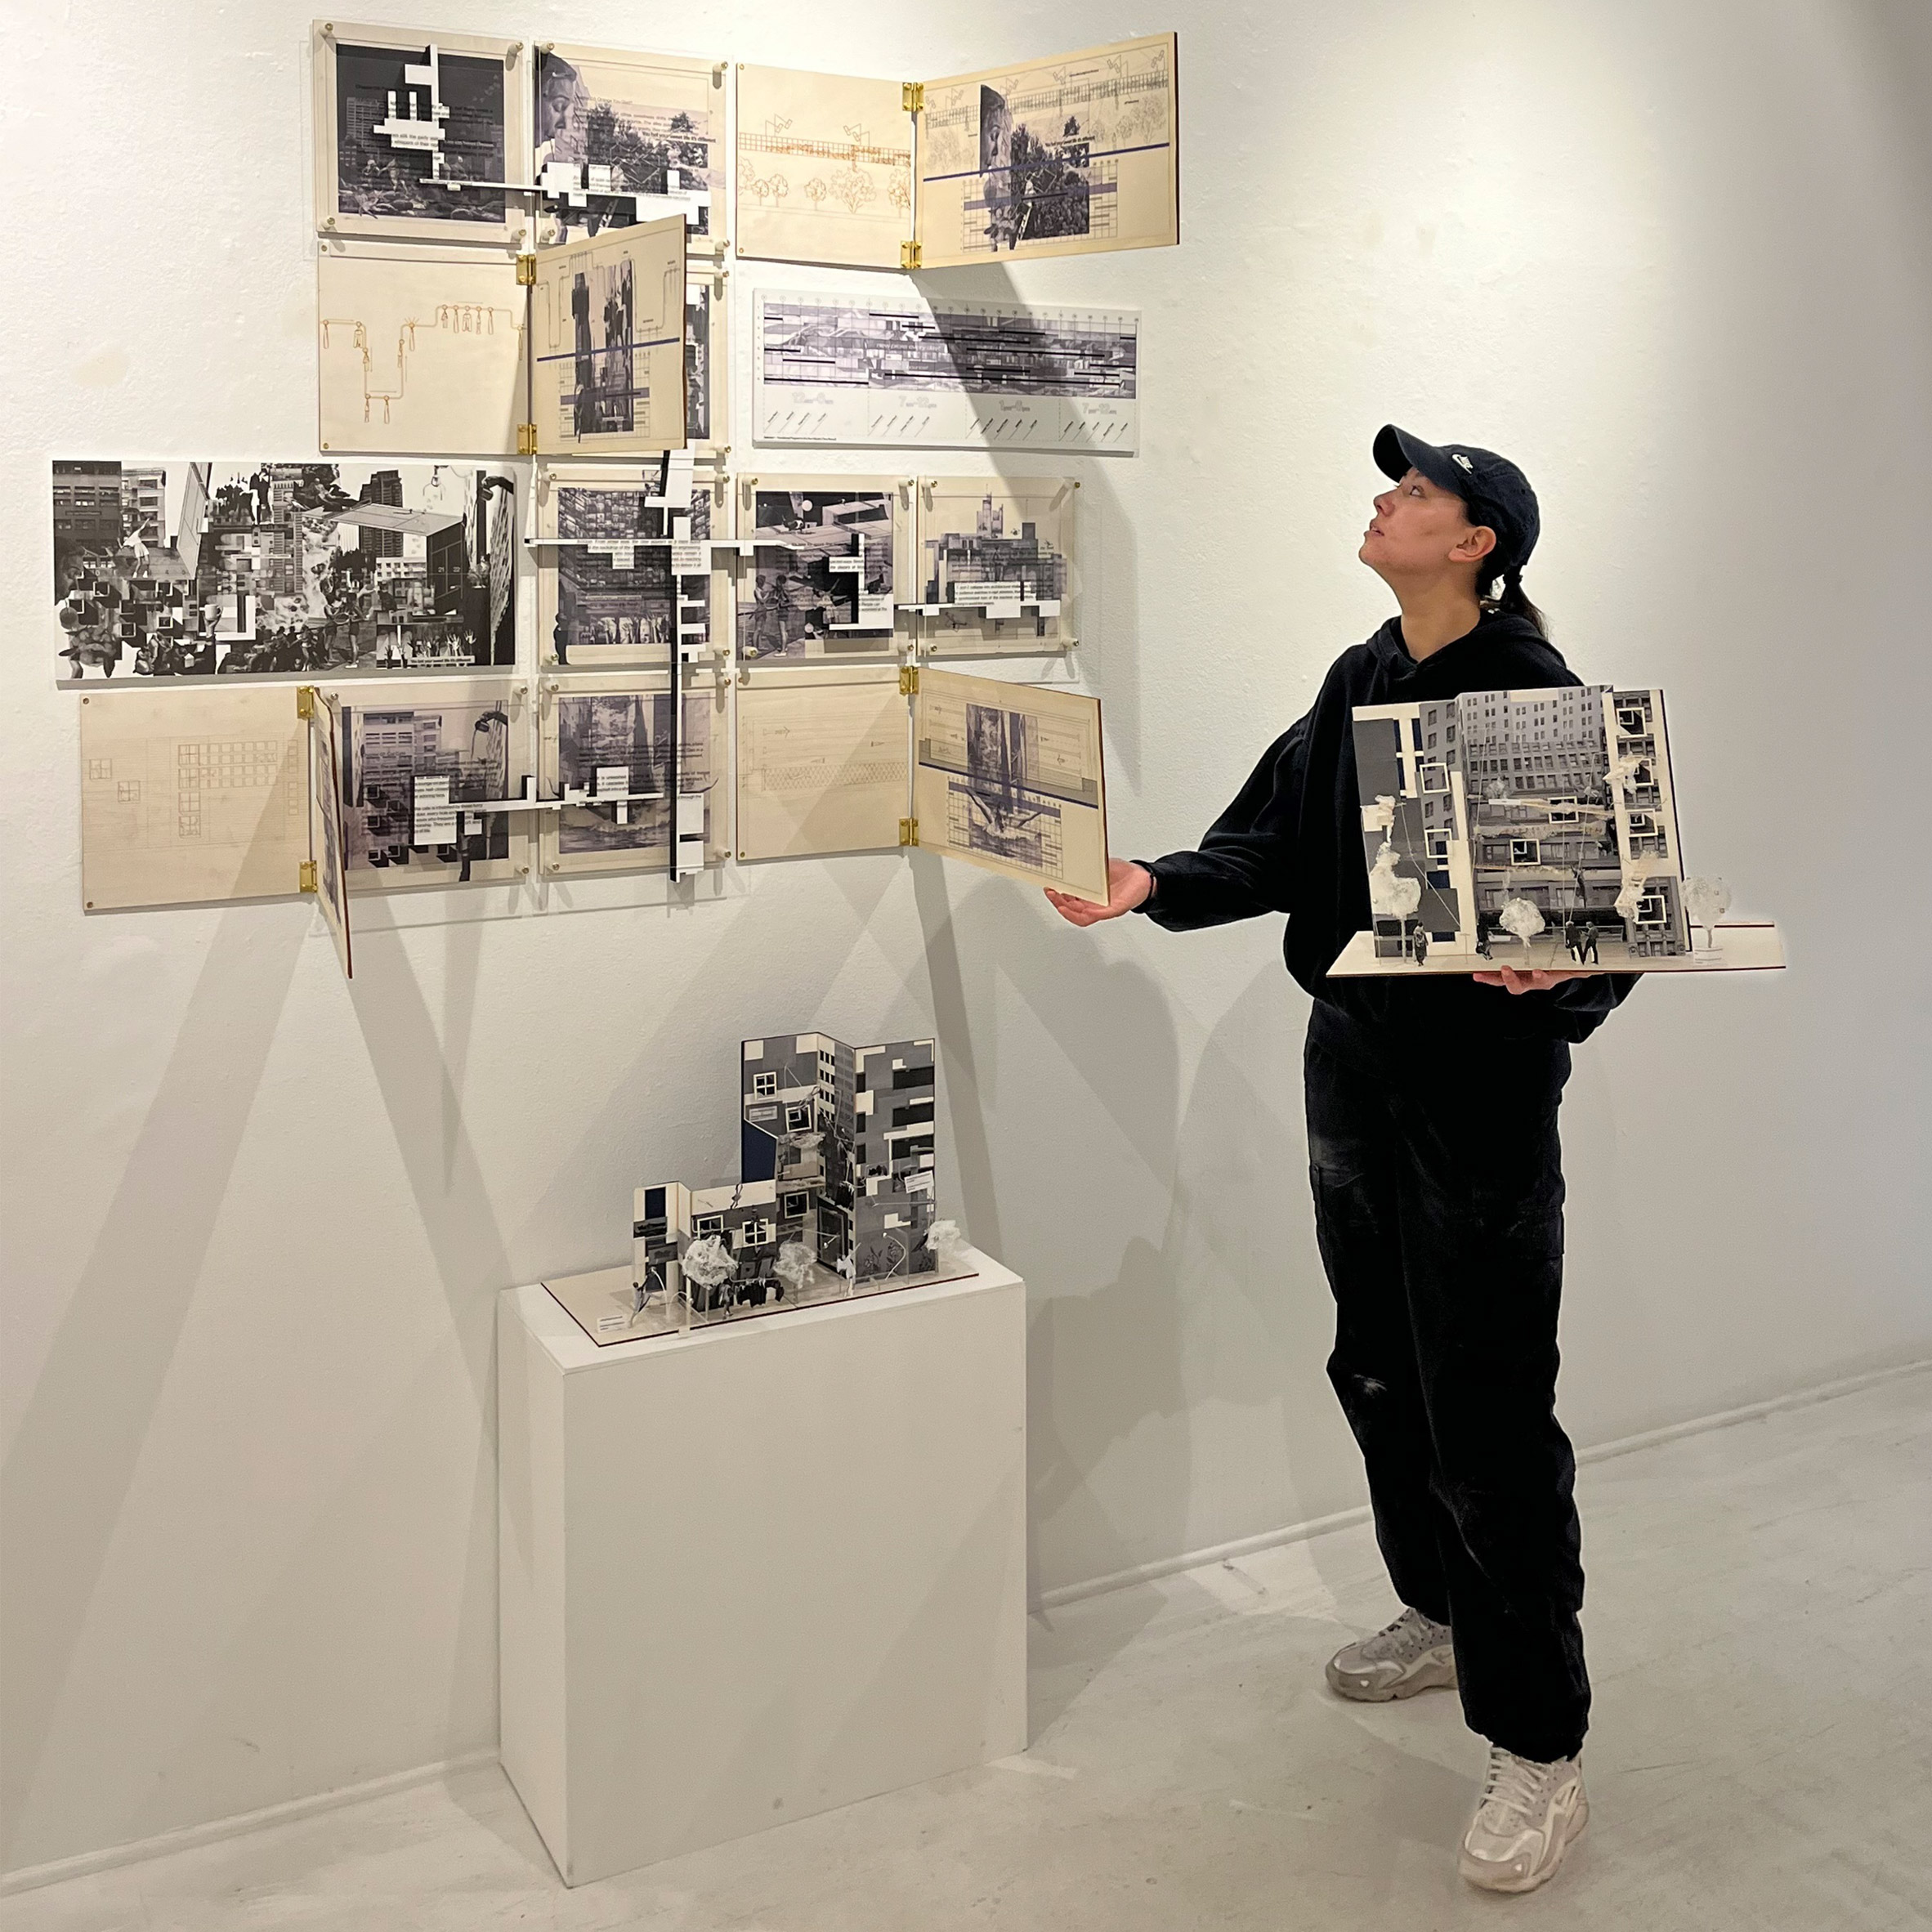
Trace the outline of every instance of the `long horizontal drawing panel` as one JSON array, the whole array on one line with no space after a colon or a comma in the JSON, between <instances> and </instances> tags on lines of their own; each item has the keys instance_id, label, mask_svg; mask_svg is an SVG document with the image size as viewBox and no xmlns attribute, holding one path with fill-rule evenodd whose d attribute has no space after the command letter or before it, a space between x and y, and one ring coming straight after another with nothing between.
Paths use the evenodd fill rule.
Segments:
<instances>
[{"instance_id":1,"label":"long horizontal drawing panel","mask_svg":"<svg viewBox=\"0 0 1932 1932\"><path fill-rule=\"evenodd\" d=\"M763 293L755 298L753 343L754 440L765 444L986 448L1131 454L1138 449L1138 315L1135 311L1026 306L947 297Z\"/></svg>"},{"instance_id":2,"label":"long horizontal drawing panel","mask_svg":"<svg viewBox=\"0 0 1932 1932\"><path fill-rule=\"evenodd\" d=\"M689 249L713 254L722 248L726 223L723 206L726 64L669 56L547 42L537 48L534 181L547 190L541 199L545 243L561 242L677 213L686 221Z\"/></svg>"},{"instance_id":3,"label":"long horizontal drawing panel","mask_svg":"<svg viewBox=\"0 0 1932 1932\"><path fill-rule=\"evenodd\" d=\"M611 455L683 447L686 442L686 290L684 221L680 215L537 251L530 313L532 400L539 454L565 456Z\"/></svg>"},{"instance_id":4,"label":"long horizontal drawing panel","mask_svg":"<svg viewBox=\"0 0 1932 1932\"><path fill-rule=\"evenodd\" d=\"M325 233L520 245L527 230L526 198L504 187L527 181L530 78L521 42L436 30L317 21L313 30L315 200L317 226Z\"/></svg>"},{"instance_id":5,"label":"long horizontal drawing panel","mask_svg":"<svg viewBox=\"0 0 1932 1932\"><path fill-rule=\"evenodd\" d=\"M736 249L740 257L898 270L903 246L912 237L913 127L899 81L742 65L736 70Z\"/></svg>"},{"instance_id":6,"label":"long horizontal drawing panel","mask_svg":"<svg viewBox=\"0 0 1932 1932\"><path fill-rule=\"evenodd\" d=\"M944 673L923 666L915 707L914 818L918 846L1022 881L1103 903L1107 897L1108 863L1099 700L1034 685Z\"/></svg>"},{"instance_id":7,"label":"long horizontal drawing panel","mask_svg":"<svg viewBox=\"0 0 1932 1932\"><path fill-rule=\"evenodd\" d=\"M760 665L744 670L736 699L736 856L749 861L896 848L910 807L909 707L895 666L793 668Z\"/></svg>"},{"instance_id":8,"label":"long horizontal drawing panel","mask_svg":"<svg viewBox=\"0 0 1932 1932\"><path fill-rule=\"evenodd\" d=\"M293 896L300 890L301 868L310 855L306 724L298 717L295 686L283 684L217 689L186 688L87 693L80 700L82 885L84 907L92 910Z\"/></svg>"},{"instance_id":9,"label":"long horizontal drawing panel","mask_svg":"<svg viewBox=\"0 0 1932 1932\"><path fill-rule=\"evenodd\" d=\"M923 268L1035 257L1169 245L1178 241L1178 154L1175 36L1162 34L1091 51L926 83L918 130L917 230Z\"/></svg>"},{"instance_id":10,"label":"long horizontal drawing panel","mask_svg":"<svg viewBox=\"0 0 1932 1932\"><path fill-rule=\"evenodd\" d=\"M50 475L54 570L53 662L69 684L117 678L168 682L253 675L510 668L516 664L516 551L521 537L514 474L494 464L221 459L56 459Z\"/></svg>"},{"instance_id":11,"label":"long horizontal drawing panel","mask_svg":"<svg viewBox=\"0 0 1932 1932\"><path fill-rule=\"evenodd\" d=\"M324 243L317 262L318 436L322 450L330 453L516 454L520 426L529 419L525 342L527 304L512 255L449 248Z\"/></svg>"}]
</instances>

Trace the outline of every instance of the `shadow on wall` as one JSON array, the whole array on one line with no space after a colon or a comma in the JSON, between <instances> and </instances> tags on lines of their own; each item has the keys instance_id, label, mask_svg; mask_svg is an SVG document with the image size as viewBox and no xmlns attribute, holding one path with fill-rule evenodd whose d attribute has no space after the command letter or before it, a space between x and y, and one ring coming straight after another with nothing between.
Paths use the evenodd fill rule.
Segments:
<instances>
[{"instance_id":1,"label":"shadow on wall","mask_svg":"<svg viewBox=\"0 0 1932 1932\"><path fill-rule=\"evenodd\" d=\"M220 916L154 1096L56 1335L0 1478L0 1550L6 1551L7 1666L0 1697L0 1867L11 1869L27 1829L34 1781L103 1568L190 1308L306 932L304 922L241 907Z\"/></svg>"},{"instance_id":2,"label":"shadow on wall","mask_svg":"<svg viewBox=\"0 0 1932 1932\"><path fill-rule=\"evenodd\" d=\"M1306 1207L1298 1049L1305 1000L1286 980L1273 948L1205 1039L1183 1052L1174 1008L1161 983L1111 941L1076 933L999 881L968 885L955 906L941 863L915 856L915 871L968 1232L1029 1279L1030 1590L1082 1581L1358 1500L1298 1496L1290 1477L1254 1520L1203 1521L1196 1487L1214 1489L1214 1467L1196 1465L1197 1406L1272 1415L1258 1441L1250 1420L1241 1437L1288 1472L1306 1451L1332 1467L1340 1428L1324 1373L1333 1321ZM1002 986L1015 992L1079 1079L1076 1093L1056 1093L1057 1062L995 1065L993 1043L1016 1031L994 1008ZM1125 1142L1129 1158L1082 1161L1083 1192L1070 1195L1057 1179L1058 1148L1069 1134L1085 1143ZM1143 1232L1150 1187L1170 1203L1158 1241ZM1230 1511L1253 1510L1257 1478L1248 1470L1231 1487ZM1116 1529L1109 1493L1132 1507ZM1007 1124L996 1146L986 1122Z\"/></svg>"}]
</instances>

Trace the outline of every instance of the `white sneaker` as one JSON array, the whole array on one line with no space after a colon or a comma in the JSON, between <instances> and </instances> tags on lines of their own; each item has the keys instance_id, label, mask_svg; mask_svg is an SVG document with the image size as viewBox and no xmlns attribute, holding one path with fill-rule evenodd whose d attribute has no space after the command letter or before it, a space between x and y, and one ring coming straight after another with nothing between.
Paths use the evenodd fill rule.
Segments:
<instances>
[{"instance_id":1,"label":"white sneaker","mask_svg":"<svg viewBox=\"0 0 1932 1932\"><path fill-rule=\"evenodd\" d=\"M1569 1844L1583 1832L1590 1816L1578 1760L1572 1758L1548 1763L1533 1762L1491 1744L1483 1794L1465 1839L1458 1864L1460 1875L1476 1887L1518 1894L1536 1889L1554 1875Z\"/></svg>"},{"instance_id":2,"label":"white sneaker","mask_svg":"<svg viewBox=\"0 0 1932 1932\"><path fill-rule=\"evenodd\" d=\"M1369 1637L1343 1648L1329 1661L1325 1670L1328 1684L1339 1695L1357 1701L1383 1702L1407 1697L1433 1686L1454 1686L1457 1681L1450 1626L1433 1621L1412 1608L1406 1608L1394 1621Z\"/></svg>"}]
</instances>

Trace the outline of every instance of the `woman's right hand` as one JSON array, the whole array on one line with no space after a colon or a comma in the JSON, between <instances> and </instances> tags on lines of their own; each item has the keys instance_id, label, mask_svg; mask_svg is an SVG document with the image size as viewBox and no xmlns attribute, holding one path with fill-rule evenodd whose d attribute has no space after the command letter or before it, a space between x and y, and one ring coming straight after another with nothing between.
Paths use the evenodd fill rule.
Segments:
<instances>
[{"instance_id":1,"label":"woman's right hand","mask_svg":"<svg viewBox=\"0 0 1932 1932\"><path fill-rule=\"evenodd\" d=\"M1155 880L1147 868L1129 861L1112 860L1109 867L1109 896L1105 906L1048 888L1044 895L1063 918L1076 926L1085 927L1124 915L1141 906L1152 892Z\"/></svg>"}]
</instances>

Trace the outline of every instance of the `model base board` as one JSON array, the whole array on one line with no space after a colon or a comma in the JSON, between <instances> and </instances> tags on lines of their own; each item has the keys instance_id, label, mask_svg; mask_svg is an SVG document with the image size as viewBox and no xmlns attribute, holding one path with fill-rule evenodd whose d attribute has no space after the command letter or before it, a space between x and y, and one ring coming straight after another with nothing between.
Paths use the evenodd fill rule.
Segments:
<instances>
[{"instance_id":1,"label":"model base board","mask_svg":"<svg viewBox=\"0 0 1932 1932\"><path fill-rule=\"evenodd\" d=\"M573 1277L546 1279L542 1285L599 1348L681 1334L678 1308L667 1309L660 1296L633 1312L634 1294L628 1264ZM916 1276L888 1278L855 1284L837 1272L813 1264L801 1290L752 1304L734 1304L696 1324L713 1326L837 1301L857 1299L974 1277L974 1269L941 1269Z\"/></svg>"},{"instance_id":2,"label":"model base board","mask_svg":"<svg viewBox=\"0 0 1932 1932\"><path fill-rule=\"evenodd\" d=\"M1579 957L1559 929L1525 942L1505 938L1492 941L1487 955L1429 946L1420 960L1396 951L1378 952L1378 946L1393 948L1402 944L1400 933L1359 932L1350 941L1330 970L1330 977L1389 977L1493 973L1505 966L1518 972L1578 968ZM1773 923L1721 923L1707 935L1700 935L1693 950L1667 956L1632 955L1620 939L1603 939L1587 957L1587 969L1621 973L1704 973L1782 969L1786 964L1781 935Z\"/></svg>"}]
</instances>

